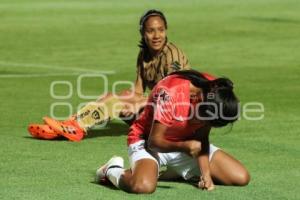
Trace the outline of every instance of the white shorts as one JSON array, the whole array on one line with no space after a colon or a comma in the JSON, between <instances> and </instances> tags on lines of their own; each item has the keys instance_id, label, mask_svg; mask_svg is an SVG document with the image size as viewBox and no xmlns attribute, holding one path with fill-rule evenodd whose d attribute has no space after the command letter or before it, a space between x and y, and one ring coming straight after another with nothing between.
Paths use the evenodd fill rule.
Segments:
<instances>
[{"instance_id":1,"label":"white shorts","mask_svg":"<svg viewBox=\"0 0 300 200\"><path fill-rule=\"evenodd\" d=\"M163 166L167 166L167 170L171 170L172 171L179 176L186 180L190 179L194 177L198 177L200 176L200 172L197 160L193 158L185 153L181 152L173 152L169 153L159 153L159 157L160 165ZM212 144L210 144L209 159L210 162L212 158L214 154L214 153L220 149Z\"/></svg>"},{"instance_id":2,"label":"white shorts","mask_svg":"<svg viewBox=\"0 0 300 200\"><path fill-rule=\"evenodd\" d=\"M131 168L133 169L137 161L143 159L150 159L156 162L158 166L158 167L163 166L167 166L167 168L173 171L180 176L186 180L187 180L193 177L201 175L200 174L200 173L198 165L197 160L182 152L159 153L152 152L147 149L145 149L145 142L146 141L142 140L130 145L129 144L128 150L129 160ZM210 144L209 161L211 160L213 155L219 148L215 146L212 144Z\"/></svg>"},{"instance_id":3,"label":"white shorts","mask_svg":"<svg viewBox=\"0 0 300 200\"><path fill-rule=\"evenodd\" d=\"M148 149L146 151L145 146L145 141L143 140L141 140L137 142L129 145L128 149L129 161L130 165L132 169L134 168L135 164L138 160L145 159L150 159L156 162L159 167L159 162L158 153L152 152Z\"/></svg>"}]
</instances>

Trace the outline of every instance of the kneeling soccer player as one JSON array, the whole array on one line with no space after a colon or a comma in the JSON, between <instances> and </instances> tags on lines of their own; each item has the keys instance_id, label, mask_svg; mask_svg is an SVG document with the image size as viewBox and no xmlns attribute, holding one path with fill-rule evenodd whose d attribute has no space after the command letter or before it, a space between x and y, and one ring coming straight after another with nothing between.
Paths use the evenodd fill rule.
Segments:
<instances>
[{"instance_id":1,"label":"kneeling soccer player","mask_svg":"<svg viewBox=\"0 0 300 200\"><path fill-rule=\"evenodd\" d=\"M96 173L96 180L98 183L109 181L116 187L128 192L135 193L151 193L155 191L158 179L159 170L160 166L168 166L168 171L187 180L195 177L199 177L198 187L205 190L213 190L215 187L214 183L229 185L247 185L249 181L250 177L244 166L238 161L223 151L209 143L209 135L211 128L222 127L234 122L238 119L238 100L233 91L233 84L228 78L214 78L206 74L195 71L188 70L174 73L160 81L152 91L144 110L142 114L133 124L128 135L128 151L131 169L125 170L122 157L113 157L105 164L98 169ZM167 173L163 176L168 178Z\"/></svg>"}]
</instances>

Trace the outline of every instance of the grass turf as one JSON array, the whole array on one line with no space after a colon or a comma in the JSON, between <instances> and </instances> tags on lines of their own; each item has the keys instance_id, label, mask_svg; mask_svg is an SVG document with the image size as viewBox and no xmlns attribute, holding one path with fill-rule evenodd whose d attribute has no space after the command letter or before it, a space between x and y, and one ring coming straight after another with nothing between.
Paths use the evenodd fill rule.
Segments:
<instances>
[{"instance_id":1,"label":"grass turf","mask_svg":"<svg viewBox=\"0 0 300 200\"><path fill-rule=\"evenodd\" d=\"M300 13L300 4L297 0L235 1L231 0L217 1L174 1L170 2L128 1L67 1L1 0L0 5L0 91L1 106L0 129L0 174L0 199L7 199L241 199L300 199L297 190L299 186L299 133L300 63L299 51ZM66 102L72 104L74 111L79 103L88 101L78 97L76 80L78 76L69 76L70 73L79 72L78 68L86 70L114 70L115 74L109 75L109 90L115 80L134 80L138 39L138 20L143 11L150 8L158 8L164 11L169 22L168 39L174 42L186 52L193 66L197 69L230 77L235 83L235 89L242 102L263 102L265 109L265 119L258 121L248 121L243 119L236 124L230 133L225 133L228 129L214 130L210 139L216 144L242 161L250 171L252 179L248 187L228 187L218 186L216 190L209 193L200 191L186 183L160 182L155 193L151 195L132 195L93 183L94 173L97 167L116 154L127 158L126 147L126 138L127 126L116 120L103 130L95 130L91 136L78 144L62 140L54 141L44 141L32 139L26 131L27 124L31 122L41 122L41 116L49 115L51 103ZM52 82L61 80L70 81L74 89L72 97L65 100L55 100L50 95L50 86ZM97 96L104 88L99 81L83 81L84 94ZM67 116L68 109L55 110L59 116ZM65 88L57 88L56 93L62 95L66 94ZM25 77L33 74L49 74L44 77ZM54 73L61 75L49 76Z\"/></svg>"}]
</instances>

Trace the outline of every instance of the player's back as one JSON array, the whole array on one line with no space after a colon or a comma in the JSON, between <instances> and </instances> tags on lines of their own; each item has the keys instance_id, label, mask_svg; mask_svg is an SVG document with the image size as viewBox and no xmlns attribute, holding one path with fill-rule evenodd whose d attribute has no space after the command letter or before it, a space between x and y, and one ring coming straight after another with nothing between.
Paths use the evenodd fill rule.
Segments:
<instances>
[{"instance_id":1,"label":"player's back","mask_svg":"<svg viewBox=\"0 0 300 200\"><path fill-rule=\"evenodd\" d=\"M148 136L151 130L152 125L154 121L158 121L163 124L169 127L168 135L170 139L173 138L171 132L177 129L186 129L188 124L186 119L188 118L190 109L190 81L183 78L179 75L170 75L161 80L153 89L150 95L149 94L148 102L143 112L139 118L134 122L130 129L130 132L128 136L128 144L133 143L140 139Z\"/></svg>"}]
</instances>

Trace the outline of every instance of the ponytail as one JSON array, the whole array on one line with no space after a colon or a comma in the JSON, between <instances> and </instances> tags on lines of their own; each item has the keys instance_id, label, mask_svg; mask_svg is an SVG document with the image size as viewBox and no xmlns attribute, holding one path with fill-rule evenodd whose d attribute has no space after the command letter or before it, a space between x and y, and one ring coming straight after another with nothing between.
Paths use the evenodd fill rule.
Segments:
<instances>
[{"instance_id":1,"label":"ponytail","mask_svg":"<svg viewBox=\"0 0 300 200\"><path fill-rule=\"evenodd\" d=\"M206 94L209 90L210 85L210 81L206 79L204 75L201 73L195 70L180 70L182 71L177 71L170 74L168 75L179 75L183 78L188 80L195 86L202 89L203 90L204 90Z\"/></svg>"},{"instance_id":2,"label":"ponytail","mask_svg":"<svg viewBox=\"0 0 300 200\"><path fill-rule=\"evenodd\" d=\"M220 78L212 79L205 74L194 70L182 70L184 71L179 71L169 74L171 75L176 74L181 76L185 79L189 80L195 86L202 89L204 99L200 104L198 112L201 118L206 119L212 127L222 127L227 125L227 124L235 122L238 118L239 112L239 101L233 91L233 83L230 79L226 78ZM213 113L215 117L211 118Z\"/></svg>"},{"instance_id":3,"label":"ponytail","mask_svg":"<svg viewBox=\"0 0 300 200\"><path fill-rule=\"evenodd\" d=\"M233 91L233 84L231 80L227 78L219 78L211 82L210 90L205 96L204 100L205 104L199 107L199 113L201 117L211 117L212 112L213 113L218 115L215 118L209 121L212 127L221 127L225 126L230 123L231 124L237 120L239 116L239 101Z\"/></svg>"}]
</instances>

